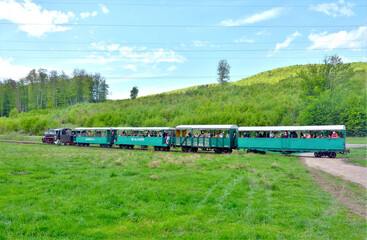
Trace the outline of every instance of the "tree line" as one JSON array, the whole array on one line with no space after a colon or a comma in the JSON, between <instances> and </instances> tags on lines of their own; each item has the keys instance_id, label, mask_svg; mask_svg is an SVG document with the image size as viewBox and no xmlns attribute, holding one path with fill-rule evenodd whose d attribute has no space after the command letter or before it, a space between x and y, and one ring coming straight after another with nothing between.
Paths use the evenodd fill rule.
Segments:
<instances>
[{"instance_id":1,"label":"tree line","mask_svg":"<svg viewBox=\"0 0 367 240\"><path fill-rule=\"evenodd\" d=\"M31 70L26 77L22 78L18 81L11 79L6 79L0 82L0 116L9 116L13 112L19 113L24 112L28 112L32 110L49 109L56 109L60 106L69 105L85 102L97 103L106 101L108 96L108 85L103 77L99 73L89 74L85 70L75 69L70 77L63 72L50 71L40 68Z\"/></svg>"}]
</instances>

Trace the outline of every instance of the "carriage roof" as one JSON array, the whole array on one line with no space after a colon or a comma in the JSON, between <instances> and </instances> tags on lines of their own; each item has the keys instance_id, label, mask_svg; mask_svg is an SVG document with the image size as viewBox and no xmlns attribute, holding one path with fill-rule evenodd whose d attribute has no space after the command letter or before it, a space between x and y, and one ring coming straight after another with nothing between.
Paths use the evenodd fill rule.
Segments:
<instances>
[{"instance_id":1,"label":"carriage roof","mask_svg":"<svg viewBox=\"0 0 367 240\"><path fill-rule=\"evenodd\" d=\"M113 130L124 130L141 131L163 131L161 130L166 131L173 131L177 129L170 127L115 127L117 128L113 128Z\"/></svg>"},{"instance_id":2,"label":"carriage roof","mask_svg":"<svg viewBox=\"0 0 367 240\"><path fill-rule=\"evenodd\" d=\"M322 126L278 126L248 127L240 127L239 126L238 131L250 131L248 132L255 131L342 131L346 130L346 129L344 125L324 125Z\"/></svg>"},{"instance_id":3,"label":"carriage roof","mask_svg":"<svg viewBox=\"0 0 367 240\"><path fill-rule=\"evenodd\" d=\"M76 131L102 131L113 130L113 128L109 127L81 127L79 128L75 128Z\"/></svg>"},{"instance_id":4,"label":"carriage roof","mask_svg":"<svg viewBox=\"0 0 367 240\"><path fill-rule=\"evenodd\" d=\"M178 130L225 130L234 129L238 129L238 126L234 125L180 125L175 128Z\"/></svg>"}]
</instances>

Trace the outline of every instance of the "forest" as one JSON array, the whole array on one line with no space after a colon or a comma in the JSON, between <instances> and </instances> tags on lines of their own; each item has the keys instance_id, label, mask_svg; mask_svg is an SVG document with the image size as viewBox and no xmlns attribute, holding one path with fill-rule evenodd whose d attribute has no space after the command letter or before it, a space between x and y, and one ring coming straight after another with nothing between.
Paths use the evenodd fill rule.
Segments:
<instances>
[{"instance_id":1,"label":"forest","mask_svg":"<svg viewBox=\"0 0 367 240\"><path fill-rule=\"evenodd\" d=\"M79 80L69 80L73 90L60 100L60 94L57 95L58 106L57 110L54 102L56 98L52 93L52 85L48 84L47 94L47 103L40 103L40 88L38 88L38 97L28 94L28 112L19 113L15 111L4 117L0 118L0 134L15 132L34 135L41 135L45 129L55 127L73 127L82 126L86 127L109 126L176 126L182 124L235 124L239 126L311 125L346 125L348 136L366 136L366 79L367 63L334 63L330 61L320 64L297 65L270 70L238 81L225 84L212 84L197 86L165 93L131 99L119 100L105 100L105 98L95 98L94 92L84 86L76 91ZM37 107L37 99L43 109ZM18 110L16 100L13 106ZM20 104L22 110L24 103ZM31 105L33 110L29 111Z\"/></svg>"},{"instance_id":2,"label":"forest","mask_svg":"<svg viewBox=\"0 0 367 240\"><path fill-rule=\"evenodd\" d=\"M44 69L32 69L27 76L17 81L10 79L6 79L0 82L0 116L9 116L10 114L28 112L32 110L51 109L57 109L61 106L70 106L75 104L84 102L95 103L106 101L108 96L108 85L103 77L99 74L89 74L84 70L75 69L71 77L62 72L53 71L49 72Z\"/></svg>"}]
</instances>

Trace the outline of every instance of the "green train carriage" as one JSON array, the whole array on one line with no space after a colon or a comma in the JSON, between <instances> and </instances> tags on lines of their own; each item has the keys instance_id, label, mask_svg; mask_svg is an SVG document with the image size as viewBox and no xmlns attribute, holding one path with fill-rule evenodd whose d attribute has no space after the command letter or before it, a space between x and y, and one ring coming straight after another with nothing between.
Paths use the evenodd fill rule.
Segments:
<instances>
[{"instance_id":1,"label":"green train carriage","mask_svg":"<svg viewBox=\"0 0 367 240\"><path fill-rule=\"evenodd\" d=\"M140 146L143 150L149 146L153 146L156 151L169 151L172 143L172 136L176 128L166 127L116 127L118 128L113 128L116 133L116 139L115 144L119 146L120 148L125 149L131 149L135 146Z\"/></svg>"},{"instance_id":2,"label":"green train carriage","mask_svg":"<svg viewBox=\"0 0 367 240\"><path fill-rule=\"evenodd\" d=\"M180 125L176 127L176 131L173 143L176 147L181 147L182 151L189 152L187 151L196 152L200 149L205 150L213 150L217 153L228 153L232 152L232 149L236 147L236 133L239 126L233 125Z\"/></svg>"},{"instance_id":3,"label":"green train carriage","mask_svg":"<svg viewBox=\"0 0 367 240\"><path fill-rule=\"evenodd\" d=\"M78 145L79 146L88 146L91 144L96 144L101 146L102 147L110 147L114 144L115 138L115 132L112 128L108 127L86 127L84 128L75 128L75 139L74 143Z\"/></svg>"},{"instance_id":4,"label":"green train carriage","mask_svg":"<svg viewBox=\"0 0 367 240\"><path fill-rule=\"evenodd\" d=\"M262 153L269 152L274 152L286 154L313 152L315 157L327 156L332 158L336 157L337 152L343 154L347 152L345 141L346 129L344 125L330 125L328 126L284 126L262 127L240 127L238 130L238 149L243 149L252 152L258 152ZM339 137L330 137L334 133Z\"/></svg>"}]
</instances>

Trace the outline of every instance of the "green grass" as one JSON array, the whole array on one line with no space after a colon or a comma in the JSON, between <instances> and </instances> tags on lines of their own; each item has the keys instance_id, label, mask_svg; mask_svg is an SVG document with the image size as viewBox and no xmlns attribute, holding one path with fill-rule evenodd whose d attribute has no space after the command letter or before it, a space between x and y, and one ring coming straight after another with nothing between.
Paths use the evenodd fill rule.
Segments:
<instances>
[{"instance_id":1,"label":"green grass","mask_svg":"<svg viewBox=\"0 0 367 240\"><path fill-rule=\"evenodd\" d=\"M30 142L36 142L41 143L42 141L42 136L29 136L13 132L13 133L6 135L0 135L0 141L13 141Z\"/></svg>"},{"instance_id":2,"label":"green grass","mask_svg":"<svg viewBox=\"0 0 367 240\"><path fill-rule=\"evenodd\" d=\"M367 167L367 147L363 147L359 148L351 148L350 150L350 154L347 154L344 158L348 161L354 163L356 163L361 166Z\"/></svg>"},{"instance_id":3,"label":"green grass","mask_svg":"<svg viewBox=\"0 0 367 240\"><path fill-rule=\"evenodd\" d=\"M367 137L347 137L346 139L346 143L349 144L367 144Z\"/></svg>"},{"instance_id":4,"label":"green grass","mask_svg":"<svg viewBox=\"0 0 367 240\"><path fill-rule=\"evenodd\" d=\"M212 155L100 149L38 145L20 145L0 142L0 151L2 155L0 162L0 239L104 239L129 238L160 239L165 238L198 239L228 238L235 239L366 239L366 221L357 215L353 214L315 183L297 156L265 155L246 154L242 151L229 155Z\"/></svg>"}]
</instances>

